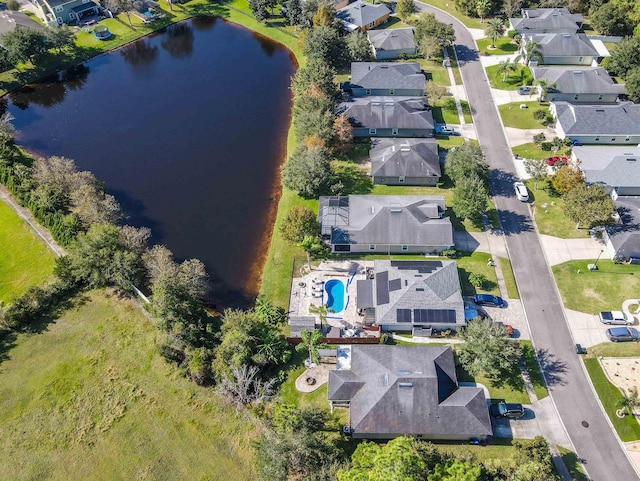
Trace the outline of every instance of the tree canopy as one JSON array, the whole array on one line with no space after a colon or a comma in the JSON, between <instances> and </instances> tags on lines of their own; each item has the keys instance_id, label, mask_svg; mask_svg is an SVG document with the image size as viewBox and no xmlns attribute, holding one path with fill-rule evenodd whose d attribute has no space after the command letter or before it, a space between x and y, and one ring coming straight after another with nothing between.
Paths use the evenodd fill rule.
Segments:
<instances>
[{"instance_id":1,"label":"tree canopy","mask_svg":"<svg viewBox=\"0 0 640 481\"><path fill-rule=\"evenodd\" d=\"M475 175L485 183L488 179L489 167L484 158L481 147L475 143L465 142L462 146L449 150L446 155L445 164L445 171L454 184Z\"/></svg>"},{"instance_id":2,"label":"tree canopy","mask_svg":"<svg viewBox=\"0 0 640 481\"><path fill-rule=\"evenodd\" d=\"M425 37L432 37L436 39L439 46L442 47L449 47L455 40L455 32L452 26L438 21L433 13L422 13L415 22L415 39L418 44Z\"/></svg>"},{"instance_id":3,"label":"tree canopy","mask_svg":"<svg viewBox=\"0 0 640 481\"><path fill-rule=\"evenodd\" d=\"M330 178L330 158L327 150L321 146L308 147L304 145L299 145L282 168L282 176L284 185L288 188L296 191L305 198L318 197Z\"/></svg>"},{"instance_id":4,"label":"tree canopy","mask_svg":"<svg viewBox=\"0 0 640 481\"><path fill-rule=\"evenodd\" d=\"M580 184L565 195L565 214L572 220L577 223L578 226L582 224L589 228L610 223L612 219L611 216L615 208L614 202L601 185L592 185Z\"/></svg>"},{"instance_id":5,"label":"tree canopy","mask_svg":"<svg viewBox=\"0 0 640 481\"><path fill-rule=\"evenodd\" d=\"M611 56L606 59L606 67L611 74L626 78L627 73L635 68L640 67L640 38L639 36L625 38L620 42L615 45L611 52Z\"/></svg>"},{"instance_id":6,"label":"tree canopy","mask_svg":"<svg viewBox=\"0 0 640 481\"><path fill-rule=\"evenodd\" d=\"M279 230L284 240L291 244L297 244L303 241L306 236L313 236L318 234L318 221L316 213L302 206L293 206L287 213L279 227Z\"/></svg>"},{"instance_id":7,"label":"tree canopy","mask_svg":"<svg viewBox=\"0 0 640 481\"><path fill-rule=\"evenodd\" d=\"M462 219L469 219L476 225L481 225L483 215L486 210L488 192L485 183L474 173L469 176L459 180L455 185L453 197L453 208L455 215Z\"/></svg>"}]
</instances>

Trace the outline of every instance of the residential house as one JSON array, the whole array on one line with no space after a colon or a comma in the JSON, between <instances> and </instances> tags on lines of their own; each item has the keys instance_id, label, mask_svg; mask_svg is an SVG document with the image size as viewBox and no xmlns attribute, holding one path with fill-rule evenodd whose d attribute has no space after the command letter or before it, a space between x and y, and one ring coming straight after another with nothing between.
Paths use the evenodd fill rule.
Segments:
<instances>
[{"instance_id":1,"label":"residential house","mask_svg":"<svg viewBox=\"0 0 640 481\"><path fill-rule=\"evenodd\" d=\"M575 34L581 27L584 19L582 15L570 13L566 8L536 8L532 9L521 9L522 18L509 18L510 26L521 35L555 33L562 33Z\"/></svg>"},{"instance_id":2,"label":"residential house","mask_svg":"<svg viewBox=\"0 0 640 481\"><path fill-rule=\"evenodd\" d=\"M337 10L336 17L338 20L342 21L347 31L359 31L363 32L376 27L388 21L391 11L385 4L380 3L376 5L359 0L355 2Z\"/></svg>"},{"instance_id":3,"label":"residential house","mask_svg":"<svg viewBox=\"0 0 640 481\"><path fill-rule=\"evenodd\" d=\"M614 82L606 70L601 67L572 68L554 67L537 67L531 69L534 80L544 79L549 86L545 100L552 101L560 101L594 103L611 103L616 102L619 96L625 94L625 86Z\"/></svg>"},{"instance_id":4,"label":"residential house","mask_svg":"<svg viewBox=\"0 0 640 481\"><path fill-rule=\"evenodd\" d=\"M586 183L602 185L608 193L614 193L619 196L640 196L640 147L636 146L577 146L572 149L571 160L583 173Z\"/></svg>"},{"instance_id":5,"label":"residential house","mask_svg":"<svg viewBox=\"0 0 640 481\"><path fill-rule=\"evenodd\" d=\"M552 102L549 110L556 120L555 126L557 135L562 139L568 138L579 144L640 144L640 106L629 102L599 105L575 104L561 101L559 102Z\"/></svg>"},{"instance_id":6,"label":"residential house","mask_svg":"<svg viewBox=\"0 0 640 481\"><path fill-rule=\"evenodd\" d=\"M603 238L608 252L613 260L625 262L632 262L636 263L640 262L640 196L618 196L614 194L613 196L617 212L617 224L612 226L607 226L603 234Z\"/></svg>"},{"instance_id":7,"label":"residential house","mask_svg":"<svg viewBox=\"0 0 640 481\"><path fill-rule=\"evenodd\" d=\"M404 28L380 30L373 30L367 31L367 35L372 48L374 57L378 60L383 60L398 59L402 55L415 55L417 52L417 45L415 39L415 30L412 26L408 28Z\"/></svg>"},{"instance_id":8,"label":"residential house","mask_svg":"<svg viewBox=\"0 0 640 481\"><path fill-rule=\"evenodd\" d=\"M46 24L51 26L77 22L81 18L86 15L97 15L102 7L97 3L90 0L31 0L40 19Z\"/></svg>"},{"instance_id":9,"label":"residential house","mask_svg":"<svg viewBox=\"0 0 640 481\"><path fill-rule=\"evenodd\" d=\"M12 31L25 28L37 30L43 30L42 25L32 19L23 12L18 12L7 10L0 11L0 36L4 35Z\"/></svg>"},{"instance_id":10,"label":"residential house","mask_svg":"<svg viewBox=\"0 0 640 481\"><path fill-rule=\"evenodd\" d=\"M425 95L424 91L426 79L419 64L415 62L406 63L386 62L352 62L351 67L351 79L349 83L349 89L354 97L373 96L403 96L408 97Z\"/></svg>"},{"instance_id":11,"label":"residential house","mask_svg":"<svg viewBox=\"0 0 640 481\"><path fill-rule=\"evenodd\" d=\"M374 274L373 279L358 280L356 303L359 313L363 314L365 324L379 326L382 331L407 331L429 336L434 331L455 330L466 326L465 311L456 261L426 260L407 261L397 260L375 260L374 265Z\"/></svg>"},{"instance_id":12,"label":"residential house","mask_svg":"<svg viewBox=\"0 0 640 481\"><path fill-rule=\"evenodd\" d=\"M349 408L349 426L347 431L355 439L389 439L404 435L414 436L419 438L457 441L484 440L493 434L483 388L458 385L452 348L448 346L388 346L346 345L337 347L337 370L329 371L328 388L328 399L333 407L344 406Z\"/></svg>"},{"instance_id":13,"label":"residential house","mask_svg":"<svg viewBox=\"0 0 640 481\"><path fill-rule=\"evenodd\" d=\"M581 33L556 33L551 34L545 34L523 35L523 46L530 41L535 42L539 47L539 55L530 61L530 66L535 68L538 64L551 65L591 65L595 63L600 55L587 36Z\"/></svg>"},{"instance_id":14,"label":"residential house","mask_svg":"<svg viewBox=\"0 0 640 481\"><path fill-rule=\"evenodd\" d=\"M435 186L441 177L441 169L437 143L435 139L397 139L377 138L372 140L372 146L370 153L373 183L387 185L412 185Z\"/></svg>"},{"instance_id":15,"label":"residential house","mask_svg":"<svg viewBox=\"0 0 640 481\"><path fill-rule=\"evenodd\" d=\"M337 108L338 115L345 114L353 127L354 137L400 137L404 138L417 137L433 137L435 132L435 126L432 113L426 97L363 97L340 103Z\"/></svg>"},{"instance_id":16,"label":"residential house","mask_svg":"<svg viewBox=\"0 0 640 481\"><path fill-rule=\"evenodd\" d=\"M438 196L396 196L350 195L342 196L320 197L319 210L319 222L321 226L321 234L333 252L348 252L437 254L454 246L452 225L449 217L444 217L445 205L444 197Z\"/></svg>"}]
</instances>

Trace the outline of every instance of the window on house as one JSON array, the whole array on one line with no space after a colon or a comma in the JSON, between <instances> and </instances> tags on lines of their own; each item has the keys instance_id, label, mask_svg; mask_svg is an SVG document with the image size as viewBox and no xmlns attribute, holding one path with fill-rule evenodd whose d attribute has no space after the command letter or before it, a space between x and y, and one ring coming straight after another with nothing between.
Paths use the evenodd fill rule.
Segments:
<instances>
[{"instance_id":1,"label":"window on house","mask_svg":"<svg viewBox=\"0 0 640 481\"><path fill-rule=\"evenodd\" d=\"M595 139L595 142L599 142L600 140L599 136L598 138L597 136Z\"/></svg>"},{"instance_id":2,"label":"window on house","mask_svg":"<svg viewBox=\"0 0 640 481\"><path fill-rule=\"evenodd\" d=\"M394 89L390 89L389 91L389 95L395 95L395 91Z\"/></svg>"},{"instance_id":3,"label":"window on house","mask_svg":"<svg viewBox=\"0 0 640 481\"><path fill-rule=\"evenodd\" d=\"M392 135L396 136L397 134L398 136L398 128L393 128L392 131Z\"/></svg>"},{"instance_id":4,"label":"window on house","mask_svg":"<svg viewBox=\"0 0 640 481\"><path fill-rule=\"evenodd\" d=\"M57 6L54 8L55 12L62 12L64 9L65 8L61 6Z\"/></svg>"},{"instance_id":5,"label":"window on house","mask_svg":"<svg viewBox=\"0 0 640 481\"><path fill-rule=\"evenodd\" d=\"M376 27L375 26L375 22L371 22L370 24L369 22L369 27L372 28Z\"/></svg>"},{"instance_id":6,"label":"window on house","mask_svg":"<svg viewBox=\"0 0 640 481\"><path fill-rule=\"evenodd\" d=\"M408 245L402 245L402 251L408 251Z\"/></svg>"},{"instance_id":7,"label":"window on house","mask_svg":"<svg viewBox=\"0 0 640 481\"><path fill-rule=\"evenodd\" d=\"M371 95L371 89L366 89L366 95Z\"/></svg>"},{"instance_id":8,"label":"window on house","mask_svg":"<svg viewBox=\"0 0 640 481\"><path fill-rule=\"evenodd\" d=\"M574 100L578 100L579 96L580 95L575 95L574 98Z\"/></svg>"},{"instance_id":9,"label":"window on house","mask_svg":"<svg viewBox=\"0 0 640 481\"><path fill-rule=\"evenodd\" d=\"M599 95L598 100L602 100L603 99L603 95Z\"/></svg>"},{"instance_id":10,"label":"window on house","mask_svg":"<svg viewBox=\"0 0 640 481\"><path fill-rule=\"evenodd\" d=\"M405 181L405 176L399 176L399 183L404 183Z\"/></svg>"},{"instance_id":11,"label":"window on house","mask_svg":"<svg viewBox=\"0 0 640 481\"><path fill-rule=\"evenodd\" d=\"M615 136L614 138L613 136L611 139L612 142L615 142L616 140Z\"/></svg>"},{"instance_id":12,"label":"window on house","mask_svg":"<svg viewBox=\"0 0 640 481\"><path fill-rule=\"evenodd\" d=\"M625 139L625 142L630 142L630 138L628 135Z\"/></svg>"},{"instance_id":13,"label":"window on house","mask_svg":"<svg viewBox=\"0 0 640 481\"><path fill-rule=\"evenodd\" d=\"M375 135L377 131L376 128L370 128L369 130L369 134L371 135Z\"/></svg>"},{"instance_id":14,"label":"window on house","mask_svg":"<svg viewBox=\"0 0 640 481\"><path fill-rule=\"evenodd\" d=\"M369 250L371 251L375 251L376 249L376 245L372 244L369 245Z\"/></svg>"}]
</instances>

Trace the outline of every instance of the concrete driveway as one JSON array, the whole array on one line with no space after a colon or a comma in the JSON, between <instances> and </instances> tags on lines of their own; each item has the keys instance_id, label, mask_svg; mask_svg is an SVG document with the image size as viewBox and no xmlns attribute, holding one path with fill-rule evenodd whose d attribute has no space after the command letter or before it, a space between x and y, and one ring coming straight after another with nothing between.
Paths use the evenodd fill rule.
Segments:
<instances>
[{"instance_id":1,"label":"concrete driveway","mask_svg":"<svg viewBox=\"0 0 640 481\"><path fill-rule=\"evenodd\" d=\"M565 309L565 315L575 342L587 348L603 343L610 342L606 336L606 329L610 327L602 324L599 320L598 316L568 309Z\"/></svg>"},{"instance_id":2,"label":"concrete driveway","mask_svg":"<svg viewBox=\"0 0 640 481\"><path fill-rule=\"evenodd\" d=\"M605 245L599 241L593 238L565 239L539 234L548 264L552 266L573 260L592 260L595 262L601 255L605 249Z\"/></svg>"},{"instance_id":3,"label":"concrete driveway","mask_svg":"<svg viewBox=\"0 0 640 481\"><path fill-rule=\"evenodd\" d=\"M527 143L533 143L533 136L543 132L547 139L552 139L557 136L554 129L547 128L541 129L521 129L509 127L505 127L505 131L507 135L509 146L513 147ZM549 156L553 156L553 153L549 151Z\"/></svg>"}]
</instances>

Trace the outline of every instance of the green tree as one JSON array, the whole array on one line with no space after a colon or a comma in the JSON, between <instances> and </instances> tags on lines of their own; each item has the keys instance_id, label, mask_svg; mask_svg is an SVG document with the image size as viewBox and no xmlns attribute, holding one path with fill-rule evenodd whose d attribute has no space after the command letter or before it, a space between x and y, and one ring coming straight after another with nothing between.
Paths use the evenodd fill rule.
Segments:
<instances>
[{"instance_id":1,"label":"green tree","mask_svg":"<svg viewBox=\"0 0 640 481\"><path fill-rule=\"evenodd\" d=\"M534 190L537 190L538 186L538 183L546 179L548 172L546 162L546 160L542 158L536 158L534 159L525 159L524 164L525 170L531 177L534 182Z\"/></svg>"},{"instance_id":2,"label":"green tree","mask_svg":"<svg viewBox=\"0 0 640 481\"><path fill-rule=\"evenodd\" d=\"M436 83L431 80L427 80L425 88L425 93L430 101L431 105L435 105L439 103L442 98L448 94L448 90L445 86Z\"/></svg>"},{"instance_id":3,"label":"green tree","mask_svg":"<svg viewBox=\"0 0 640 481\"><path fill-rule=\"evenodd\" d=\"M415 22L415 41L419 44L424 37L434 37L441 48L450 46L455 40L455 32L452 26L438 21L433 13L422 13Z\"/></svg>"},{"instance_id":4,"label":"green tree","mask_svg":"<svg viewBox=\"0 0 640 481\"><path fill-rule=\"evenodd\" d=\"M640 66L640 36L626 37L620 42L615 45L611 52L611 56L607 60L607 68L611 74L625 78L626 78L628 72Z\"/></svg>"},{"instance_id":5,"label":"green tree","mask_svg":"<svg viewBox=\"0 0 640 481\"><path fill-rule=\"evenodd\" d=\"M298 141L304 141L306 138L314 136L322 140L325 147L329 146L333 138L333 125L335 118L333 100L327 96L318 85L312 83L305 91L303 95L295 99L293 108L294 118L294 127Z\"/></svg>"},{"instance_id":6,"label":"green tree","mask_svg":"<svg viewBox=\"0 0 640 481\"><path fill-rule=\"evenodd\" d=\"M321 4L318 9L316 13L313 17L313 23L314 27L318 27L323 26L328 27L332 25L334 21L335 14L335 10L333 7L326 4Z\"/></svg>"},{"instance_id":7,"label":"green tree","mask_svg":"<svg viewBox=\"0 0 640 481\"><path fill-rule=\"evenodd\" d=\"M502 10L503 10L507 18L512 18L519 14L524 4L524 0L503 0L502 6Z\"/></svg>"},{"instance_id":8,"label":"green tree","mask_svg":"<svg viewBox=\"0 0 640 481\"><path fill-rule=\"evenodd\" d=\"M19 11L20 9L20 5L18 1L16 0L9 0L6 2L6 6L8 10L13 11Z\"/></svg>"},{"instance_id":9,"label":"green tree","mask_svg":"<svg viewBox=\"0 0 640 481\"><path fill-rule=\"evenodd\" d=\"M308 198L317 197L321 191L326 185L330 177L330 159L327 150L321 147L316 147L308 148L304 145L299 145L285 164L282 169L282 176L284 185L288 188L297 192L304 197Z\"/></svg>"},{"instance_id":10,"label":"green tree","mask_svg":"<svg viewBox=\"0 0 640 481\"><path fill-rule=\"evenodd\" d=\"M636 103L640 103L640 67L637 67L632 70L628 71L626 76L625 83L626 91L628 98L632 101Z\"/></svg>"},{"instance_id":11,"label":"green tree","mask_svg":"<svg viewBox=\"0 0 640 481\"><path fill-rule=\"evenodd\" d=\"M336 73L335 69L329 66L321 60L313 58L308 60L305 66L298 69L292 81L291 87L293 91L295 99L304 96L306 90L313 84L317 85L324 94L330 98L334 98L337 92L336 85L334 82L334 77Z\"/></svg>"},{"instance_id":12,"label":"green tree","mask_svg":"<svg viewBox=\"0 0 640 481\"><path fill-rule=\"evenodd\" d=\"M508 76L510 72L514 72L518 70L518 65L516 61L512 61L509 59L503 60L499 62L495 72L499 75L503 73L502 82L506 82Z\"/></svg>"},{"instance_id":13,"label":"green tree","mask_svg":"<svg viewBox=\"0 0 640 481\"><path fill-rule=\"evenodd\" d=\"M610 2L603 4L596 9L592 9L589 16L592 25L601 35L622 36L627 36L633 34L634 28L636 24L630 15L633 9L632 5L627 3Z\"/></svg>"},{"instance_id":14,"label":"green tree","mask_svg":"<svg viewBox=\"0 0 640 481\"><path fill-rule=\"evenodd\" d=\"M470 273L469 274L469 280L470 284L476 288L482 288L482 287L487 281L487 279L485 275L481 273L472 272Z\"/></svg>"},{"instance_id":15,"label":"green tree","mask_svg":"<svg viewBox=\"0 0 640 481\"><path fill-rule=\"evenodd\" d=\"M28 28L19 28L2 35L2 44L8 53L9 58L13 63L30 61L35 62L37 57L48 51L48 41L47 37L44 33L34 29Z\"/></svg>"},{"instance_id":16,"label":"green tree","mask_svg":"<svg viewBox=\"0 0 640 481\"><path fill-rule=\"evenodd\" d=\"M495 41L502 37L504 33L504 24L500 18L495 18L490 20L489 20L487 28L485 30L485 35L490 38L492 42L491 45L492 48L495 48Z\"/></svg>"},{"instance_id":17,"label":"green tree","mask_svg":"<svg viewBox=\"0 0 640 481\"><path fill-rule=\"evenodd\" d=\"M354 136L353 131L353 127L349 121L348 115L338 115L334 121L333 126L334 138L332 146L333 151L339 153L347 153L353 146Z\"/></svg>"},{"instance_id":18,"label":"green tree","mask_svg":"<svg viewBox=\"0 0 640 481\"><path fill-rule=\"evenodd\" d=\"M309 359L312 363L319 364L320 361L319 356L319 349L320 343L322 339L322 333L319 329L315 329L310 332L302 329L300 333L302 342L295 346L298 352L302 352L307 351L309 355Z\"/></svg>"},{"instance_id":19,"label":"green tree","mask_svg":"<svg viewBox=\"0 0 640 481\"><path fill-rule=\"evenodd\" d=\"M286 214L279 228L279 230L284 240L291 244L297 244L303 241L306 236L317 236L319 231L317 215L312 211L302 206L293 206Z\"/></svg>"},{"instance_id":20,"label":"green tree","mask_svg":"<svg viewBox=\"0 0 640 481\"><path fill-rule=\"evenodd\" d=\"M345 41L349 59L350 62L359 62L370 61L372 58L372 50L366 33L358 31L354 31L346 35Z\"/></svg>"},{"instance_id":21,"label":"green tree","mask_svg":"<svg viewBox=\"0 0 640 481\"><path fill-rule=\"evenodd\" d=\"M439 58L443 56L443 50L438 41L435 37L427 36L423 36L420 40L418 44L418 51L426 60L430 60L435 57L435 58Z\"/></svg>"},{"instance_id":22,"label":"green tree","mask_svg":"<svg viewBox=\"0 0 640 481\"><path fill-rule=\"evenodd\" d=\"M517 367L518 360L520 356L520 345L510 339L506 328L495 323L488 319L474 319L469 322L467 326L460 334L465 343L459 345L458 352L461 364L472 375L483 373L491 380L498 381Z\"/></svg>"},{"instance_id":23,"label":"green tree","mask_svg":"<svg viewBox=\"0 0 640 481\"><path fill-rule=\"evenodd\" d=\"M565 214L572 220L577 223L576 230L582 224L589 228L600 225L611 223L611 216L615 208L614 202L601 185L591 185L581 184L576 187L567 193L564 198L565 202Z\"/></svg>"},{"instance_id":24,"label":"green tree","mask_svg":"<svg viewBox=\"0 0 640 481\"><path fill-rule=\"evenodd\" d=\"M492 5L491 0L476 0L476 12L479 17L483 21L485 17L491 14L492 10Z\"/></svg>"},{"instance_id":25,"label":"green tree","mask_svg":"<svg viewBox=\"0 0 640 481\"><path fill-rule=\"evenodd\" d=\"M469 219L476 225L481 225L483 215L486 210L488 192L484 182L473 174L472 176L459 180L454 188L453 201L453 210L457 217L461 219Z\"/></svg>"},{"instance_id":26,"label":"green tree","mask_svg":"<svg viewBox=\"0 0 640 481\"><path fill-rule=\"evenodd\" d=\"M286 8L286 16L290 26L299 26L303 24L304 18L302 12L302 6L300 0L287 0L283 3Z\"/></svg>"},{"instance_id":27,"label":"green tree","mask_svg":"<svg viewBox=\"0 0 640 481\"><path fill-rule=\"evenodd\" d=\"M488 180L489 167L485 159L481 148L479 145L469 142L465 142L462 146L449 150L446 155L444 167L446 173L451 180L455 184L467 178L475 176L485 182Z\"/></svg>"},{"instance_id":28,"label":"green tree","mask_svg":"<svg viewBox=\"0 0 640 481\"><path fill-rule=\"evenodd\" d=\"M307 256L307 258L309 269L311 269L311 257L312 255L316 256L324 252L325 248L320 239L317 235L312 236L308 235L299 243L297 245L303 248Z\"/></svg>"},{"instance_id":29,"label":"green tree","mask_svg":"<svg viewBox=\"0 0 640 481\"><path fill-rule=\"evenodd\" d=\"M533 81L533 86L537 87L538 93L539 91L538 103L541 103L541 101L546 101L549 90L555 88L557 84L548 82L548 80L544 78L540 78Z\"/></svg>"},{"instance_id":30,"label":"green tree","mask_svg":"<svg viewBox=\"0 0 640 481\"><path fill-rule=\"evenodd\" d=\"M580 171L572 166L568 165L560 168L552 178L552 184L554 189L561 194L566 194L580 185L584 185L584 179Z\"/></svg>"},{"instance_id":31,"label":"green tree","mask_svg":"<svg viewBox=\"0 0 640 481\"><path fill-rule=\"evenodd\" d=\"M75 35L69 27L65 25L60 25L60 26L49 28L46 33L49 43L51 48L55 48L60 52L64 49L73 45Z\"/></svg>"},{"instance_id":32,"label":"green tree","mask_svg":"<svg viewBox=\"0 0 640 481\"><path fill-rule=\"evenodd\" d=\"M533 141L535 145L539 147L546 141L546 137L544 133L540 133L533 136Z\"/></svg>"},{"instance_id":33,"label":"green tree","mask_svg":"<svg viewBox=\"0 0 640 481\"><path fill-rule=\"evenodd\" d=\"M537 56L541 57L541 52L539 44L538 44L532 40L528 40L522 47L521 56L522 54L522 59L525 65L528 65L532 58L537 57Z\"/></svg>"},{"instance_id":34,"label":"green tree","mask_svg":"<svg viewBox=\"0 0 640 481\"><path fill-rule=\"evenodd\" d=\"M311 305L309 308L309 312L312 314L318 314L320 321L323 326L328 322L326 321L328 314L333 312L333 309L329 308L325 305Z\"/></svg>"},{"instance_id":35,"label":"green tree","mask_svg":"<svg viewBox=\"0 0 640 481\"><path fill-rule=\"evenodd\" d=\"M622 394L623 397L618 400L616 404L617 408L624 413L628 415L633 415L633 411L639 407L640 407L640 399L639 394L637 388L634 387L633 389L629 389L628 393L624 392Z\"/></svg>"},{"instance_id":36,"label":"green tree","mask_svg":"<svg viewBox=\"0 0 640 481\"><path fill-rule=\"evenodd\" d=\"M456 459L452 459L445 464L438 464L434 469L433 473L428 476L428 481L478 481L482 479L482 467L478 465L474 465L467 461L461 461Z\"/></svg>"},{"instance_id":37,"label":"green tree","mask_svg":"<svg viewBox=\"0 0 640 481\"><path fill-rule=\"evenodd\" d=\"M130 26L133 27L130 15L134 7L133 4L134 0L104 0L104 6L114 14L125 13Z\"/></svg>"},{"instance_id":38,"label":"green tree","mask_svg":"<svg viewBox=\"0 0 640 481\"><path fill-rule=\"evenodd\" d=\"M414 14L415 14L417 10L415 4L413 0L398 0L396 7L396 13L401 20L405 21Z\"/></svg>"},{"instance_id":39,"label":"green tree","mask_svg":"<svg viewBox=\"0 0 640 481\"><path fill-rule=\"evenodd\" d=\"M346 58L345 51L345 41L337 29L332 26L320 26L309 30L304 38L303 52L308 59L315 59L320 61L333 68L342 66L345 62Z\"/></svg>"},{"instance_id":40,"label":"green tree","mask_svg":"<svg viewBox=\"0 0 640 481\"><path fill-rule=\"evenodd\" d=\"M248 4L251 11L257 21L261 22L267 19L269 15L268 10L271 4L271 0L248 0Z\"/></svg>"}]
</instances>

